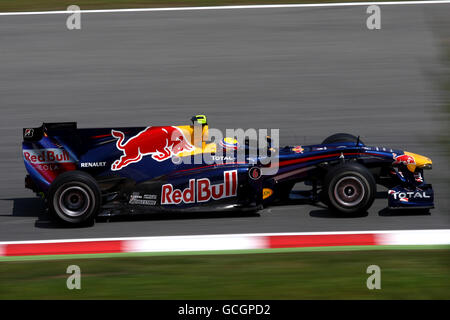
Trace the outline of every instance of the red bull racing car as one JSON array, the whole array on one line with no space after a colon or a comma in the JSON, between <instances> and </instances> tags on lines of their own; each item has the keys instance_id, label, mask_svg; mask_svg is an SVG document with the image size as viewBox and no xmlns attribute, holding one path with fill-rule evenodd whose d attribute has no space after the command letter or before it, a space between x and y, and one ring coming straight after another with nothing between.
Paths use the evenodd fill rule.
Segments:
<instances>
[{"instance_id":1,"label":"red bull racing car","mask_svg":"<svg viewBox=\"0 0 450 320\"><path fill-rule=\"evenodd\" d=\"M429 209L434 207L432 186L424 181L423 170L431 169L432 163L429 158L409 152L379 147L367 146L356 136L341 133L333 135L316 145L277 147L269 137L265 142L266 152L254 151L248 139L240 143L233 136L212 142L208 140L208 126L205 116L194 116L191 125L85 129L78 129L76 123L44 123L40 128L23 128L23 158L28 175L25 180L26 187L43 197L50 213L63 222L74 224L91 223L96 216L106 216L157 212L256 211L266 206L283 203L294 196L313 202L323 202L336 214L352 215L367 211L375 199L377 184L387 188L388 207L392 209ZM291 191L296 183L303 183L311 189L295 194ZM276 160L276 170L263 171L269 166L264 160L269 156ZM201 135L195 135L195 130L200 130Z\"/></svg>"}]
</instances>

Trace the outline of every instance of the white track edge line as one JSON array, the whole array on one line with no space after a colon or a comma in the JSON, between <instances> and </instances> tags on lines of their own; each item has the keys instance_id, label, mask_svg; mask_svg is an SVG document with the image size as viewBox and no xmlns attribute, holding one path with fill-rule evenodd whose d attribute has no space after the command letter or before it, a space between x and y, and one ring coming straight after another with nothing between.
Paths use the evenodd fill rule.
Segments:
<instances>
[{"instance_id":1,"label":"white track edge line","mask_svg":"<svg viewBox=\"0 0 450 320\"><path fill-rule=\"evenodd\" d=\"M147 12L182 11L218 10L254 9L265 9L288 8L309 8L332 7L357 6L384 5L412 5L435 4L450 4L450 0L436 0L434 1L405 1L355 2L333 3L324 3L296 4L262 5L244 5L226 6L180 7L158 8L140 8L118 9L105 9L83 10L78 11L81 13L113 13L136 12ZM51 11L19 12L0 12L0 16L38 15L63 14L71 14L75 11L60 10L58 11Z\"/></svg>"}]
</instances>

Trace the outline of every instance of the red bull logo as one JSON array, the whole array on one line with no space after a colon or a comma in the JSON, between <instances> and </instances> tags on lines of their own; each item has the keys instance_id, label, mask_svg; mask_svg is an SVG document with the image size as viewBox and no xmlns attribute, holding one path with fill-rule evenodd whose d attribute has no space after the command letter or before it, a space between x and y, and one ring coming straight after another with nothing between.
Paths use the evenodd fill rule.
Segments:
<instances>
[{"instance_id":1,"label":"red bull logo","mask_svg":"<svg viewBox=\"0 0 450 320\"><path fill-rule=\"evenodd\" d=\"M152 159L161 162L171 158L176 155L184 151L188 151L193 150L194 147L188 142L181 129L173 126L169 126L167 127L149 127L139 133L135 136L128 139L128 141L124 143L125 136L123 132L112 130L111 133L113 137L117 138L116 147L124 153L121 157L112 164L111 169L113 171L118 171L132 163L140 162L144 156L151 155Z\"/></svg>"},{"instance_id":2,"label":"red bull logo","mask_svg":"<svg viewBox=\"0 0 450 320\"><path fill-rule=\"evenodd\" d=\"M24 160L34 165L48 164L65 163L72 163L74 162L70 157L69 153L65 149L51 148L46 149L37 149L23 150Z\"/></svg>"},{"instance_id":3,"label":"red bull logo","mask_svg":"<svg viewBox=\"0 0 450 320\"><path fill-rule=\"evenodd\" d=\"M46 149L27 149L23 150L24 161L30 165L49 183L50 183L60 174L66 171L76 170L75 158L74 160L67 150L56 148L48 148Z\"/></svg>"},{"instance_id":4,"label":"red bull logo","mask_svg":"<svg viewBox=\"0 0 450 320\"><path fill-rule=\"evenodd\" d=\"M415 164L415 160L412 156L405 154L404 155L396 156L394 156L394 164L402 164L407 165L411 164L413 165Z\"/></svg>"},{"instance_id":5,"label":"red bull logo","mask_svg":"<svg viewBox=\"0 0 450 320\"><path fill-rule=\"evenodd\" d=\"M163 184L161 191L161 205L179 204L183 202L187 204L199 202L206 202L210 200L219 200L223 198L233 197L237 195L238 178L237 171L238 170L224 171L224 183L212 184L208 178L196 179L189 179L189 186L183 190L174 188L172 184Z\"/></svg>"}]
</instances>

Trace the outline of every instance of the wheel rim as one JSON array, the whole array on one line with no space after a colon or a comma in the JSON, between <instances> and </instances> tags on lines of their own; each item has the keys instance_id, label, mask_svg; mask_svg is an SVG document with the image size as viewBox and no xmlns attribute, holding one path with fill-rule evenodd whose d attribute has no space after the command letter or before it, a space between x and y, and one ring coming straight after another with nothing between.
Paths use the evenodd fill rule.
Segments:
<instances>
[{"instance_id":1,"label":"wheel rim","mask_svg":"<svg viewBox=\"0 0 450 320\"><path fill-rule=\"evenodd\" d=\"M88 191L80 186L70 186L61 191L58 197L58 201L59 207L64 214L71 217L78 217L83 215L90 209L91 199Z\"/></svg>"},{"instance_id":2,"label":"wheel rim","mask_svg":"<svg viewBox=\"0 0 450 320\"><path fill-rule=\"evenodd\" d=\"M347 207L353 207L361 203L363 199L365 194L365 190L363 182L359 179L355 177L348 177L348 176L340 179L335 185L334 192L334 196L337 202L341 205Z\"/></svg>"}]
</instances>

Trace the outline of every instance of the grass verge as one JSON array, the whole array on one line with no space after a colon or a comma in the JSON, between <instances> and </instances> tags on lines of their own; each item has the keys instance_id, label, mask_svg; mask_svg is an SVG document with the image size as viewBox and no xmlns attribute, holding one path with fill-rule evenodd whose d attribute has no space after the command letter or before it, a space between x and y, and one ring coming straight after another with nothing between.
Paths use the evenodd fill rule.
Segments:
<instances>
[{"instance_id":1,"label":"grass verge","mask_svg":"<svg viewBox=\"0 0 450 320\"><path fill-rule=\"evenodd\" d=\"M239 5L264 4L291 4L314 3L360 2L364 0L285 0L281 1L273 0L2 0L0 3L0 12L31 11L66 10L69 5L78 5L82 10L93 9L110 9L133 8L170 7L199 6ZM367 0L371 2L376 2L373 0ZM380 0L384 2L389 0ZM408 0L399 0L403 2Z\"/></svg>"},{"instance_id":2,"label":"grass verge","mask_svg":"<svg viewBox=\"0 0 450 320\"><path fill-rule=\"evenodd\" d=\"M7 299L450 299L450 249L435 249L431 250L312 252L296 252L249 254L127 257L103 259L81 259L46 261L21 261L0 263L0 299ZM81 268L81 290L67 290L66 285L67 275L66 268L73 263ZM381 290L368 290L366 286L367 277L366 270L372 263L381 267Z\"/></svg>"}]
</instances>

